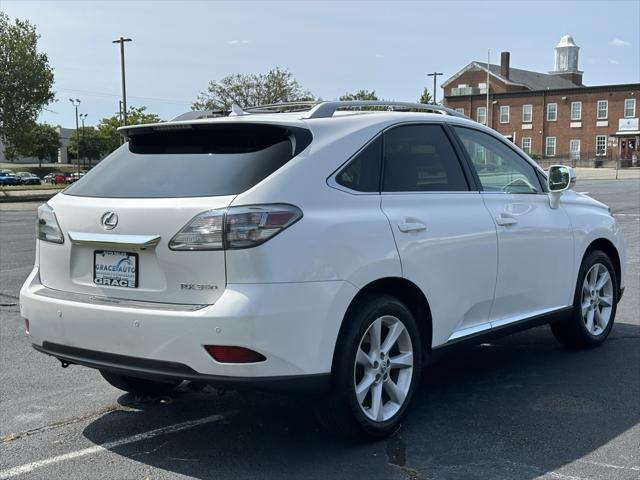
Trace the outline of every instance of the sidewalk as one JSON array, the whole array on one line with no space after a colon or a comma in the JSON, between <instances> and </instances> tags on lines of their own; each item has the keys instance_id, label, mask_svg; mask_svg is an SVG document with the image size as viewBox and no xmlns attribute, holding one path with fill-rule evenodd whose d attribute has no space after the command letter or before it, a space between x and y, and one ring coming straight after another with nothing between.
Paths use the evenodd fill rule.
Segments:
<instances>
[{"instance_id":1,"label":"sidewalk","mask_svg":"<svg viewBox=\"0 0 640 480\"><path fill-rule=\"evenodd\" d=\"M577 167L575 169L578 180L612 180L616 179L616 172L615 168L599 168ZM618 169L618 179L640 179L640 167L633 167L631 168Z\"/></svg>"}]
</instances>

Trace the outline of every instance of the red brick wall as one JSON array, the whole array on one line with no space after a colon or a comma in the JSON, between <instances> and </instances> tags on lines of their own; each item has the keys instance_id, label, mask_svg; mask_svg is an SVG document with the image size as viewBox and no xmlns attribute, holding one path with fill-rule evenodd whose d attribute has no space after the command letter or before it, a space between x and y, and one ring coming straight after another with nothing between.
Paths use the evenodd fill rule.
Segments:
<instances>
[{"instance_id":1,"label":"red brick wall","mask_svg":"<svg viewBox=\"0 0 640 480\"><path fill-rule=\"evenodd\" d=\"M636 98L636 107L635 118L640 117L640 84L626 86L596 87L580 90L532 92L528 95L520 93L491 94L489 126L505 135L515 135L515 141L520 147L522 137L531 137L531 152L544 154L544 138L548 136L556 136L556 157L569 153L569 139L580 139L582 155L593 154L595 150L596 135L613 135L618 129L618 120L623 118L624 100L628 98ZM450 97L445 98L445 104L452 108L464 108L465 114L476 120L476 107L486 105L486 98L483 94L474 96ZM608 116L608 126L597 127L596 110L597 100L609 100ZM573 101L582 101L582 126L578 128L570 128L570 106ZM532 128L528 130L523 129L522 108L524 104L533 104L533 115ZM510 109L509 124L499 124L499 105L508 105ZM557 103L557 121L546 121L546 107L548 103Z\"/></svg>"},{"instance_id":2,"label":"red brick wall","mask_svg":"<svg viewBox=\"0 0 640 480\"><path fill-rule=\"evenodd\" d=\"M452 88L457 88L459 84L465 84L471 87L476 87L477 89L479 83L486 83L487 77L486 71L478 68L478 69L466 71L444 88L444 96L450 96L452 92ZM494 76L491 76L490 83L490 93L502 93L510 91L521 91L526 90L522 87L506 84Z\"/></svg>"}]
</instances>

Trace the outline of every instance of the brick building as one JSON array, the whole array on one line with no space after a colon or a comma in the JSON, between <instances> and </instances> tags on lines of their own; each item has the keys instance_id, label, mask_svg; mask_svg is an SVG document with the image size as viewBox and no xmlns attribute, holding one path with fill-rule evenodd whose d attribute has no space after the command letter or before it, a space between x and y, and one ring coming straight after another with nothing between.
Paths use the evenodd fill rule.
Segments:
<instances>
[{"instance_id":1,"label":"brick building","mask_svg":"<svg viewBox=\"0 0 640 480\"><path fill-rule=\"evenodd\" d=\"M566 34L555 48L554 71L545 74L510 67L510 52L502 52L500 65L473 61L443 83L445 105L454 108L468 116L497 130L537 159L542 158L549 164L561 160L581 165L597 165L603 162L620 159L622 166L640 165L640 134L638 97L640 93L640 83L585 86L582 82L583 72L578 69L579 48L570 36ZM488 113L487 108L487 75L489 88Z\"/></svg>"}]
</instances>

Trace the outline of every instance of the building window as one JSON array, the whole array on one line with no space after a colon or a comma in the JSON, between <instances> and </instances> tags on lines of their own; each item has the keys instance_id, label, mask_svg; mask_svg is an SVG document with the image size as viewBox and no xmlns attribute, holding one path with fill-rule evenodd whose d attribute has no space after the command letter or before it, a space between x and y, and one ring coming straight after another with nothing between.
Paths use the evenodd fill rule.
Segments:
<instances>
[{"instance_id":1,"label":"building window","mask_svg":"<svg viewBox=\"0 0 640 480\"><path fill-rule=\"evenodd\" d=\"M596 136L596 155L599 156L605 156L606 154L606 136L604 135L600 135Z\"/></svg>"},{"instance_id":2,"label":"building window","mask_svg":"<svg viewBox=\"0 0 640 480\"><path fill-rule=\"evenodd\" d=\"M530 104L524 104L522 108L522 122L524 123L528 123L532 122L532 105Z\"/></svg>"},{"instance_id":3,"label":"building window","mask_svg":"<svg viewBox=\"0 0 640 480\"><path fill-rule=\"evenodd\" d=\"M509 117L510 107L508 106L500 106L500 123L509 123Z\"/></svg>"},{"instance_id":4,"label":"building window","mask_svg":"<svg viewBox=\"0 0 640 480\"><path fill-rule=\"evenodd\" d=\"M571 160L578 160L580 159L580 155L581 143L580 139L571 139L569 143L570 157Z\"/></svg>"},{"instance_id":5,"label":"building window","mask_svg":"<svg viewBox=\"0 0 640 480\"><path fill-rule=\"evenodd\" d=\"M635 117L635 113L636 101L634 98L624 99L624 118L631 118Z\"/></svg>"},{"instance_id":6,"label":"building window","mask_svg":"<svg viewBox=\"0 0 640 480\"><path fill-rule=\"evenodd\" d=\"M597 103L597 119L599 120L608 118L608 101L606 100L598 100Z\"/></svg>"},{"instance_id":7,"label":"building window","mask_svg":"<svg viewBox=\"0 0 640 480\"><path fill-rule=\"evenodd\" d=\"M556 137L546 137L545 142L545 156L550 157L551 157L555 156L556 152Z\"/></svg>"},{"instance_id":8,"label":"building window","mask_svg":"<svg viewBox=\"0 0 640 480\"><path fill-rule=\"evenodd\" d=\"M579 101L577 102L571 102L571 120L573 121L577 121L581 120L582 104L583 103Z\"/></svg>"},{"instance_id":9,"label":"building window","mask_svg":"<svg viewBox=\"0 0 640 480\"><path fill-rule=\"evenodd\" d=\"M487 121L486 114L487 114L486 107L478 107L477 109L476 116L476 120L477 122L482 124L486 124L486 119Z\"/></svg>"},{"instance_id":10,"label":"building window","mask_svg":"<svg viewBox=\"0 0 640 480\"><path fill-rule=\"evenodd\" d=\"M468 88L469 85L467 84L460 84L459 83L458 88L462 89L464 88Z\"/></svg>"},{"instance_id":11,"label":"building window","mask_svg":"<svg viewBox=\"0 0 640 480\"><path fill-rule=\"evenodd\" d=\"M555 103L550 103L548 104L547 105L547 121L556 121L557 119L557 104Z\"/></svg>"},{"instance_id":12,"label":"building window","mask_svg":"<svg viewBox=\"0 0 640 480\"><path fill-rule=\"evenodd\" d=\"M455 108L455 111L464 115L465 113L464 108L462 108L458 107L460 108Z\"/></svg>"},{"instance_id":13,"label":"building window","mask_svg":"<svg viewBox=\"0 0 640 480\"><path fill-rule=\"evenodd\" d=\"M522 150L528 154L532 153L531 152L531 137L523 137L521 141L522 149Z\"/></svg>"}]
</instances>

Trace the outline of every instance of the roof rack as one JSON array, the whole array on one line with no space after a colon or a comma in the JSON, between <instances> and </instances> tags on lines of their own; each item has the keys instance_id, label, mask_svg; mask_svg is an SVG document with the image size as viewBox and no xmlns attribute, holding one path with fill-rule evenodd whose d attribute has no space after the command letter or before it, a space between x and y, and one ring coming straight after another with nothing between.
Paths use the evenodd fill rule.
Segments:
<instances>
[{"instance_id":1,"label":"roof rack","mask_svg":"<svg viewBox=\"0 0 640 480\"><path fill-rule=\"evenodd\" d=\"M339 109L349 108L352 109L358 109L370 107L388 107L389 111L404 110L422 110L432 112L463 118L467 118L465 115L450 108L438 105L406 102L386 101L357 101L328 101L319 103L309 110L305 118L310 119L331 117Z\"/></svg>"},{"instance_id":2,"label":"roof rack","mask_svg":"<svg viewBox=\"0 0 640 480\"><path fill-rule=\"evenodd\" d=\"M284 102L272 104L260 105L243 109L244 113L273 113L296 112L309 110L321 103L317 101L298 101L296 102Z\"/></svg>"},{"instance_id":3,"label":"roof rack","mask_svg":"<svg viewBox=\"0 0 640 480\"><path fill-rule=\"evenodd\" d=\"M233 103L231 111L217 110L190 111L178 116L170 121L184 121L225 116L238 116L254 114L297 112L308 112L303 118L308 119L332 117L338 109L359 109L375 107L385 107L388 111L417 110L432 112L463 118L468 118L463 114L447 107L433 104L412 103L410 102L354 100L355 101L307 101L289 102L261 105L244 109Z\"/></svg>"}]
</instances>

